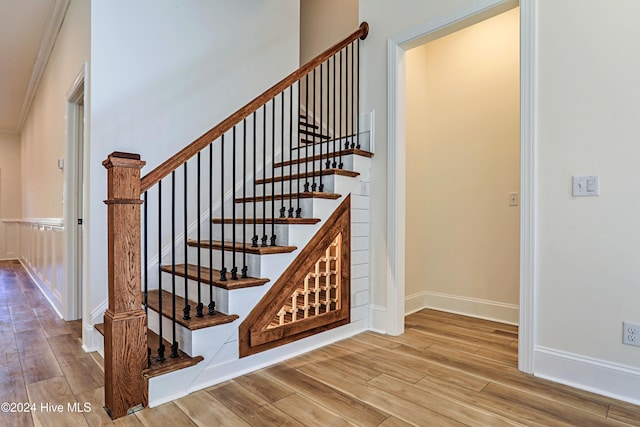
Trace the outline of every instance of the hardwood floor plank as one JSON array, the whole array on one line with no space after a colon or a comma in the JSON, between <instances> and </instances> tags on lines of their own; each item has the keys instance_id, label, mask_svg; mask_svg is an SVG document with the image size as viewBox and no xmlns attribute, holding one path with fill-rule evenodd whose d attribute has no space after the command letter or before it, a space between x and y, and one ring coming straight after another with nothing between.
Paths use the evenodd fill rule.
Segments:
<instances>
[{"instance_id":1,"label":"hardwood floor plank","mask_svg":"<svg viewBox=\"0 0 640 427\"><path fill-rule=\"evenodd\" d=\"M605 416L608 405L596 399L588 399L584 392L569 388L563 388L556 384L550 387L550 382L536 378L518 371L517 368L509 366L503 363L479 357L472 357L460 354L438 346L433 346L428 349L421 350L404 347L396 351L422 359L426 358L444 366L447 366L461 372L467 372L489 381L493 381L516 388L529 391L531 393L554 400L596 415Z\"/></svg>"},{"instance_id":2,"label":"hardwood floor plank","mask_svg":"<svg viewBox=\"0 0 640 427\"><path fill-rule=\"evenodd\" d=\"M610 420L606 420L606 418L587 413L564 404L559 403L553 400L543 398L536 395L495 383L491 383L480 393L489 394L502 400L508 401L510 405L516 405L526 410L537 411L548 415L558 422L563 422L568 426L609 426L613 425Z\"/></svg>"},{"instance_id":3,"label":"hardwood floor plank","mask_svg":"<svg viewBox=\"0 0 640 427\"><path fill-rule=\"evenodd\" d=\"M467 371L463 372L457 371L448 367L444 367L426 358L413 357L403 351L408 348L404 346L392 352L379 349L370 352L369 355L388 364L397 364L416 371L425 373L425 378L433 380L439 377L444 383L451 384L456 384L473 390L478 391L485 387L488 383L488 379L470 375Z\"/></svg>"},{"instance_id":4,"label":"hardwood floor plank","mask_svg":"<svg viewBox=\"0 0 640 427\"><path fill-rule=\"evenodd\" d=\"M305 426L313 427L340 426L354 426L352 423L310 400L297 394L292 394L274 403L275 406Z\"/></svg>"},{"instance_id":5,"label":"hardwood floor plank","mask_svg":"<svg viewBox=\"0 0 640 427\"><path fill-rule=\"evenodd\" d=\"M295 390L299 394L327 408L336 413L340 414L352 422L359 426L376 426L387 418L389 414L374 407L360 400L331 387L297 370L277 365L266 370L266 373Z\"/></svg>"},{"instance_id":6,"label":"hardwood floor plank","mask_svg":"<svg viewBox=\"0 0 640 427\"><path fill-rule=\"evenodd\" d=\"M250 425L246 422L209 393L205 392L197 392L175 401L174 403L195 423L199 426L211 426L248 427Z\"/></svg>"},{"instance_id":7,"label":"hardwood floor plank","mask_svg":"<svg viewBox=\"0 0 640 427\"><path fill-rule=\"evenodd\" d=\"M395 417L391 416L388 418L377 427L409 427L413 425L411 424L410 424Z\"/></svg>"},{"instance_id":8,"label":"hardwood floor plank","mask_svg":"<svg viewBox=\"0 0 640 427\"><path fill-rule=\"evenodd\" d=\"M383 336L375 333L364 332L364 333L354 336L353 339L362 343L372 345L370 346L378 347L386 349L393 349L399 347L401 344L387 338L387 336Z\"/></svg>"},{"instance_id":9,"label":"hardwood floor plank","mask_svg":"<svg viewBox=\"0 0 640 427\"><path fill-rule=\"evenodd\" d=\"M618 421L623 422L629 425L636 426L640 426L640 407L633 405L620 402L610 406L607 416L609 419Z\"/></svg>"},{"instance_id":10,"label":"hardwood floor plank","mask_svg":"<svg viewBox=\"0 0 640 427\"><path fill-rule=\"evenodd\" d=\"M387 376L382 375L369 382L369 384L403 399L414 403L438 413L442 415L467 425L498 426L523 426L523 424L502 417L489 411L479 409L461 402L452 400L424 389L416 387Z\"/></svg>"},{"instance_id":11,"label":"hardwood floor plank","mask_svg":"<svg viewBox=\"0 0 640 427\"><path fill-rule=\"evenodd\" d=\"M156 427L166 425L170 425L173 427L179 427L196 426L196 424L177 406L172 402L170 402L154 408L147 408L135 413L135 417L146 427Z\"/></svg>"},{"instance_id":12,"label":"hardwood floor plank","mask_svg":"<svg viewBox=\"0 0 640 427\"><path fill-rule=\"evenodd\" d=\"M235 382L263 399L269 403L273 403L294 393L292 389L275 380L271 377L267 375L262 371L259 371L234 379Z\"/></svg>"},{"instance_id":13,"label":"hardwood floor plank","mask_svg":"<svg viewBox=\"0 0 640 427\"><path fill-rule=\"evenodd\" d=\"M56 426L89 426L83 414L83 413L71 411L68 405L79 404L78 400L73 394L67 382L63 376L54 378L27 385L27 391L29 396L29 400L37 406L37 410L32 413L35 425L58 427Z\"/></svg>"},{"instance_id":14,"label":"hardwood floor plank","mask_svg":"<svg viewBox=\"0 0 640 427\"><path fill-rule=\"evenodd\" d=\"M280 410L268 404L266 400L246 389L240 385L232 381L226 386L209 391L210 394L241 418L249 424L253 426L302 426L299 423Z\"/></svg>"},{"instance_id":15,"label":"hardwood floor plank","mask_svg":"<svg viewBox=\"0 0 640 427\"><path fill-rule=\"evenodd\" d=\"M71 388L72 392L76 395L85 392L97 389L104 385L104 375L96 367L96 363L92 357L85 353L84 357L80 357L68 360L59 361L60 367Z\"/></svg>"},{"instance_id":16,"label":"hardwood floor plank","mask_svg":"<svg viewBox=\"0 0 640 427\"><path fill-rule=\"evenodd\" d=\"M313 365L307 365L299 369L301 372L340 391L369 405L396 417L406 422L416 425L431 425L454 426L461 426L462 424L429 409L420 406L375 387L351 377L336 374L321 367Z\"/></svg>"}]
</instances>

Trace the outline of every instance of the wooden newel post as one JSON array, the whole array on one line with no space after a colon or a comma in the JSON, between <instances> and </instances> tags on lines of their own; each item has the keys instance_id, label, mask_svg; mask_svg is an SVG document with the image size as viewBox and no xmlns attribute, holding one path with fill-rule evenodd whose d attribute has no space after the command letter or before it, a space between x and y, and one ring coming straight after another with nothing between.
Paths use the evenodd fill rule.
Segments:
<instances>
[{"instance_id":1,"label":"wooden newel post","mask_svg":"<svg viewBox=\"0 0 640 427\"><path fill-rule=\"evenodd\" d=\"M145 164L137 154L113 152L103 163L108 172L108 198L105 202L108 208L108 292L109 304L104 316L104 324L105 406L107 411L114 420L147 406L148 399L147 384L142 374L147 365L147 325L146 314L142 307L141 278L141 257L140 206L143 202L140 198L140 170Z\"/></svg>"}]
</instances>

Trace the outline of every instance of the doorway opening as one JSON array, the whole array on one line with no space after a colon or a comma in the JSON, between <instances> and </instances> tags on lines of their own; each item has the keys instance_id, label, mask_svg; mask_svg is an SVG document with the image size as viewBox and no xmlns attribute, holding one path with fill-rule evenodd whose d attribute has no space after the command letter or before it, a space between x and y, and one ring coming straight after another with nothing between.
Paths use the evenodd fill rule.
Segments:
<instances>
[{"instance_id":1,"label":"doorway opening","mask_svg":"<svg viewBox=\"0 0 640 427\"><path fill-rule=\"evenodd\" d=\"M67 93L67 138L64 171L64 181L65 185L64 194L65 258L65 281L63 297L63 315L66 320L76 320L82 318L82 299L84 282L83 277L84 249L83 229L84 215L85 142L86 138L85 119L86 114L85 88L86 64L76 78Z\"/></svg>"},{"instance_id":2,"label":"doorway opening","mask_svg":"<svg viewBox=\"0 0 640 427\"><path fill-rule=\"evenodd\" d=\"M406 162L406 51L519 6L520 10L520 240L518 366L521 371L533 374L533 364L535 313L535 186L535 51L535 0L473 0L444 15L436 17L419 26L389 39L388 48L388 193L388 262L387 311L384 317L387 333L397 335L404 332L405 298L405 278L406 206L407 188L405 172Z\"/></svg>"},{"instance_id":3,"label":"doorway opening","mask_svg":"<svg viewBox=\"0 0 640 427\"><path fill-rule=\"evenodd\" d=\"M405 310L407 314L427 308L516 325L519 319L519 244L520 134L519 7L500 14L409 50L405 53L406 87L406 192L405 225L407 229L405 244Z\"/></svg>"}]
</instances>

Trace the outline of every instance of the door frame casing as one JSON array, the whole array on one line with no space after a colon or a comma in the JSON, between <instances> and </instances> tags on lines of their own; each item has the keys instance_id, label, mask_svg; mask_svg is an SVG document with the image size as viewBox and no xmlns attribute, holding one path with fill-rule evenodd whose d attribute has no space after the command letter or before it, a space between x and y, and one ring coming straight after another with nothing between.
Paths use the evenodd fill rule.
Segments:
<instances>
[{"instance_id":1,"label":"door frame casing","mask_svg":"<svg viewBox=\"0 0 640 427\"><path fill-rule=\"evenodd\" d=\"M405 273L404 269L405 249L406 187L406 107L405 54L407 50L456 31L520 5L520 134L520 196L520 286L518 363L521 371L529 373L534 372L533 359L535 332L535 324L536 188L535 157L536 147L536 49L535 38L536 0L474 0L448 13L430 20L424 24L389 39L388 46L388 203L387 231L389 256L387 280L387 307L386 332L393 335L404 333L405 299Z\"/></svg>"},{"instance_id":2,"label":"door frame casing","mask_svg":"<svg viewBox=\"0 0 640 427\"><path fill-rule=\"evenodd\" d=\"M86 86L88 79L88 64L85 63L70 86L66 94L67 107L65 160L64 169L64 206L63 210L64 232L64 277L63 300L63 316L65 320L75 320L83 317L83 295L87 295L86 256L82 257L82 266L78 261L81 255L85 255L86 239L82 239L82 248L78 244L79 235L81 231L77 225L78 215L78 202L75 195L79 193L82 199L82 211L86 213L87 190L89 186L81 184L79 189L78 173L82 172L82 176L86 178L88 150L86 142L88 138L88 126L86 126L88 100ZM79 144L82 144L82 157L79 163ZM77 130L82 119L82 134ZM77 273L79 268L83 272L80 280ZM78 171L80 162L82 171Z\"/></svg>"}]
</instances>

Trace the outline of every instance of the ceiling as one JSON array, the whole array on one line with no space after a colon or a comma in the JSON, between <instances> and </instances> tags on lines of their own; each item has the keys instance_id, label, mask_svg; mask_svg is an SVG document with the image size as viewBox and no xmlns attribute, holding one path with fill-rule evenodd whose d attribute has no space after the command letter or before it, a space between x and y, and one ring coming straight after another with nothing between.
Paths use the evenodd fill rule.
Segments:
<instances>
[{"instance_id":1,"label":"ceiling","mask_svg":"<svg viewBox=\"0 0 640 427\"><path fill-rule=\"evenodd\" d=\"M32 101L60 28L70 0L0 0L0 132L20 133Z\"/></svg>"}]
</instances>

